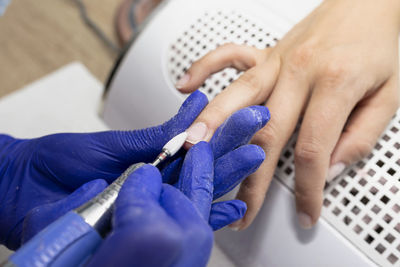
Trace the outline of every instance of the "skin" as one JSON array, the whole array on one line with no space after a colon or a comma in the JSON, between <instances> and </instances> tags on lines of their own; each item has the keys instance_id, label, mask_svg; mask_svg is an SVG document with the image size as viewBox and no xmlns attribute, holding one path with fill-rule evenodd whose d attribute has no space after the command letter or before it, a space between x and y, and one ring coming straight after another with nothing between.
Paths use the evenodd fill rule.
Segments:
<instances>
[{"instance_id":1,"label":"skin","mask_svg":"<svg viewBox=\"0 0 400 267\"><path fill-rule=\"evenodd\" d=\"M230 66L246 72L220 94L205 108L195 122L204 122L208 128L207 140L224 120L235 111L246 106L265 103L271 111L271 121L257 133L252 142L261 146L267 154L267 158L258 171L243 182L237 197L247 203L248 209L244 218L232 226L243 230L254 220L262 204L274 172L280 153L293 132L298 121L302 119L300 131L295 150L295 186L296 205L300 223L305 228L309 228L316 223L320 215L323 197L323 190L330 167L340 162L347 166L367 155L399 106L399 97L398 36L400 28L400 0L326 0L288 33L275 47L261 50L255 48L230 44L222 46L195 62L188 71L189 81L179 85L179 91L186 93L191 92L198 88L208 76Z\"/></svg>"}]
</instances>

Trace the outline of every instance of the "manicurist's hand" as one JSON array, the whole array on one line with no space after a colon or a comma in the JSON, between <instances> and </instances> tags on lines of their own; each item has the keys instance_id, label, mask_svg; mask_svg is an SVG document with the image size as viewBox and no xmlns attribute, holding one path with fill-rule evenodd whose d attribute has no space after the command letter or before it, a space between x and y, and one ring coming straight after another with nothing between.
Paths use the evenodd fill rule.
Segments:
<instances>
[{"instance_id":1,"label":"manicurist's hand","mask_svg":"<svg viewBox=\"0 0 400 267\"><path fill-rule=\"evenodd\" d=\"M185 156L180 172L179 179L174 186L162 183L164 179L158 169L150 165L146 165L140 168L128 177L122 188L116 201L113 217L113 230L101 245L88 266L127 266L160 267L165 266L184 267L188 266L199 267L206 266L211 252L213 241L213 224L209 221L220 222L226 221L227 214L231 213L234 217L237 212L224 206L226 205L242 209L241 201L212 203L215 197L230 191L238 181L240 174L228 177L223 181L219 181L219 169L236 164L242 166L242 170L235 169L239 172L253 170L259 166L264 158L262 149L254 145L248 145L240 146L232 151L227 150L223 151L224 155L214 155L212 145L205 142L200 142L191 148ZM227 142L219 144L227 149Z\"/></svg>"},{"instance_id":2,"label":"manicurist's hand","mask_svg":"<svg viewBox=\"0 0 400 267\"><path fill-rule=\"evenodd\" d=\"M133 163L153 161L163 147L171 138L187 129L208 102L205 95L197 91L187 98L181 107L177 115L167 122L159 126L133 131L110 131L94 133L67 133L50 135L33 139L16 139L6 135L0 135L0 243L11 249L16 249L49 224L72 209L78 207L99 193Z\"/></svg>"},{"instance_id":3,"label":"manicurist's hand","mask_svg":"<svg viewBox=\"0 0 400 267\"><path fill-rule=\"evenodd\" d=\"M326 0L294 28L273 48L263 50L237 45L225 45L210 53L195 63L177 85L180 92L191 92L200 86L209 75L227 67L234 67L245 72L241 77L222 92L205 108L192 126L190 138L192 143L202 140L209 140L218 126L234 111L250 105L266 103L271 112L271 122L253 137L253 142L263 147L267 154L267 158L257 172L243 182L237 197L247 203L248 209L245 217L233 226L244 229L252 222L261 206L275 169L280 153L293 132L298 121L302 118L300 131L295 150L296 203L300 225L307 229L317 222L320 213L323 196L322 192L326 180L334 178L348 165L368 154L398 107L399 102L398 73L398 38L400 23L400 2L396 0L375 1L371 0Z\"/></svg>"}]
</instances>

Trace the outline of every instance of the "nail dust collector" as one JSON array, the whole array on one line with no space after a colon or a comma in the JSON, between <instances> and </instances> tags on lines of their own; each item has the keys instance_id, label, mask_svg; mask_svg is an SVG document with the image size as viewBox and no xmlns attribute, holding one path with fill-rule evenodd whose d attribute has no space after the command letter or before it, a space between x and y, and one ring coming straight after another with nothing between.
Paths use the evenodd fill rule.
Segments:
<instances>
[{"instance_id":1,"label":"nail dust collector","mask_svg":"<svg viewBox=\"0 0 400 267\"><path fill-rule=\"evenodd\" d=\"M297 226L293 196L293 150L295 135L291 140L282 155L264 205L252 226L248 229L239 233L224 229L216 233L216 241L237 266L400 266L400 135L400 115L398 112L370 155L350 168L339 178L326 187L322 218L313 230L302 230ZM158 124L173 116L185 97L174 89L174 85L191 63L219 45L230 42L255 46L261 48L272 46L299 20L317 5L319 1L225 0L170 0L163 3L134 39L115 67L106 89L103 117L110 128L121 129L140 128ZM207 80L201 89L211 99L238 77L239 73L232 69L226 69Z\"/></svg>"}]
</instances>

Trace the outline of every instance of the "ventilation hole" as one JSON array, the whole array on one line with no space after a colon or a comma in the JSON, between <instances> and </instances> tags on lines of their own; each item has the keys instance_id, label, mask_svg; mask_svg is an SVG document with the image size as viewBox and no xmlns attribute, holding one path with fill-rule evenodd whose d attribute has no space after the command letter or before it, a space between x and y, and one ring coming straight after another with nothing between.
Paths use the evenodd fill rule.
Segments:
<instances>
[{"instance_id":1,"label":"ventilation hole","mask_svg":"<svg viewBox=\"0 0 400 267\"><path fill-rule=\"evenodd\" d=\"M331 203L331 201L327 199L324 199L323 204L325 207L329 207Z\"/></svg>"},{"instance_id":2,"label":"ventilation hole","mask_svg":"<svg viewBox=\"0 0 400 267\"><path fill-rule=\"evenodd\" d=\"M374 231L379 234L383 231L383 227L378 224L374 227Z\"/></svg>"},{"instance_id":3,"label":"ventilation hole","mask_svg":"<svg viewBox=\"0 0 400 267\"><path fill-rule=\"evenodd\" d=\"M374 205L371 210L376 214L378 214L381 210L381 208L376 205Z\"/></svg>"},{"instance_id":4,"label":"ventilation hole","mask_svg":"<svg viewBox=\"0 0 400 267\"><path fill-rule=\"evenodd\" d=\"M400 206L398 204L394 204L392 208L392 209L395 213L399 213L400 211Z\"/></svg>"},{"instance_id":5,"label":"ventilation hole","mask_svg":"<svg viewBox=\"0 0 400 267\"><path fill-rule=\"evenodd\" d=\"M290 175L293 171L291 167L287 167L285 170L285 173L288 175Z\"/></svg>"},{"instance_id":6,"label":"ventilation hole","mask_svg":"<svg viewBox=\"0 0 400 267\"><path fill-rule=\"evenodd\" d=\"M398 223L394 228L396 231L400 233L400 223Z\"/></svg>"},{"instance_id":7,"label":"ventilation hole","mask_svg":"<svg viewBox=\"0 0 400 267\"><path fill-rule=\"evenodd\" d=\"M348 173L349 176L353 178L355 177L356 173L354 170L350 170Z\"/></svg>"},{"instance_id":8,"label":"ventilation hole","mask_svg":"<svg viewBox=\"0 0 400 267\"><path fill-rule=\"evenodd\" d=\"M279 160L277 165L279 169L280 168L283 166L284 162L281 160Z\"/></svg>"},{"instance_id":9,"label":"ventilation hole","mask_svg":"<svg viewBox=\"0 0 400 267\"><path fill-rule=\"evenodd\" d=\"M379 151L382 147L382 144L381 146L378 142L375 146L375 149Z\"/></svg>"},{"instance_id":10,"label":"ventilation hole","mask_svg":"<svg viewBox=\"0 0 400 267\"><path fill-rule=\"evenodd\" d=\"M367 181L363 178L362 177L359 181L359 183L361 186L365 186L367 183Z\"/></svg>"},{"instance_id":11,"label":"ventilation hole","mask_svg":"<svg viewBox=\"0 0 400 267\"><path fill-rule=\"evenodd\" d=\"M347 186L348 182L347 183L344 179L340 181L339 184L344 188Z\"/></svg>"},{"instance_id":12,"label":"ventilation hole","mask_svg":"<svg viewBox=\"0 0 400 267\"><path fill-rule=\"evenodd\" d=\"M357 225L355 225L353 229L355 233L360 234L363 230L363 228L361 226Z\"/></svg>"},{"instance_id":13,"label":"ventilation hole","mask_svg":"<svg viewBox=\"0 0 400 267\"><path fill-rule=\"evenodd\" d=\"M391 168L386 172L392 176L395 176L393 175L397 172L392 168Z\"/></svg>"},{"instance_id":14,"label":"ventilation hole","mask_svg":"<svg viewBox=\"0 0 400 267\"><path fill-rule=\"evenodd\" d=\"M330 194L335 197L337 197L337 196L339 193L339 191L335 189L333 189Z\"/></svg>"},{"instance_id":15,"label":"ventilation hole","mask_svg":"<svg viewBox=\"0 0 400 267\"><path fill-rule=\"evenodd\" d=\"M380 200L382 201L380 202L384 202L382 203L387 204L388 203L390 199L385 195L383 196L382 196Z\"/></svg>"},{"instance_id":16,"label":"ventilation hole","mask_svg":"<svg viewBox=\"0 0 400 267\"><path fill-rule=\"evenodd\" d=\"M385 239L387 242L391 244L395 239L395 237L391 234L390 233L386 235Z\"/></svg>"},{"instance_id":17,"label":"ventilation hole","mask_svg":"<svg viewBox=\"0 0 400 267\"><path fill-rule=\"evenodd\" d=\"M378 160L376 163L376 164L378 167L382 167L384 164L385 163L381 160Z\"/></svg>"},{"instance_id":18,"label":"ventilation hole","mask_svg":"<svg viewBox=\"0 0 400 267\"><path fill-rule=\"evenodd\" d=\"M370 223L372 219L369 215L366 215L361 219L365 222L363 223L369 224Z\"/></svg>"},{"instance_id":19,"label":"ventilation hole","mask_svg":"<svg viewBox=\"0 0 400 267\"><path fill-rule=\"evenodd\" d=\"M357 195L359 191L355 188L353 187L350 192L353 196L356 196Z\"/></svg>"},{"instance_id":20,"label":"ventilation hole","mask_svg":"<svg viewBox=\"0 0 400 267\"><path fill-rule=\"evenodd\" d=\"M369 176L373 177L374 176L376 172L372 169L369 169L367 173Z\"/></svg>"},{"instance_id":21,"label":"ventilation hole","mask_svg":"<svg viewBox=\"0 0 400 267\"><path fill-rule=\"evenodd\" d=\"M376 187L372 186L369 191L371 191L369 192L373 195L377 195L375 194L379 191L378 190Z\"/></svg>"},{"instance_id":22,"label":"ventilation hole","mask_svg":"<svg viewBox=\"0 0 400 267\"><path fill-rule=\"evenodd\" d=\"M378 181L381 185L385 185L387 181L384 177L381 177Z\"/></svg>"},{"instance_id":23,"label":"ventilation hole","mask_svg":"<svg viewBox=\"0 0 400 267\"><path fill-rule=\"evenodd\" d=\"M375 247L376 251L377 251L381 254L387 249L381 244L379 244Z\"/></svg>"},{"instance_id":24,"label":"ventilation hole","mask_svg":"<svg viewBox=\"0 0 400 267\"><path fill-rule=\"evenodd\" d=\"M390 140L390 137L389 136L385 134L382 138L383 140L388 141Z\"/></svg>"},{"instance_id":25,"label":"ventilation hole","mask_svg":"<svg viewBox=\"0 0 400 267\"><path fill-rule=\"evenodd\" d=\"M350 217L346 216L343 218L343 222L347 225L349 225L352 221L352 219Z\"/></svg>"},{"instance_id":26,"label":"ventilation hole","mask_svg":"<svg viewBox=\"0 0 400 267\"><path fill-rule=\"evenodd\" d=\"M399 130L397 127L393 126L390 130L394 133L397 133Z\"/></svg>"},{"instance_id":27,"label":"ventilation hole","mask_svg":"<svg viewBox=\"0 0 400 267\"><path fill-rule=\"evenodd\" d=\"M385 216L383 218L384 221L389 224L392 220L393 219L389 214L385 214Z\"/></svg>"},{"instance_id":28,"label":"ventilation hole","mask_svg":"<svg viewBox=\"0 0 400 267\"><path fill-rule=\"evenodd\" d=\"M367 235L364 240L369 244L371 244L374 240L374 239L371 235Z\"/></svg>"},{"instance_id":29,"label":"ventilation hole","mask_svg":"<svg viewBox=\"0 0 400 267\"><path fill-rule=\"evenodd\" d=\"M398 260L398 257L391 253L387 258L388 260L391 264L395 264Z\"/></svg>"},{"instance_id":30,"label":"ventilation hole","mask_svg":"<svg viewBox=\"0 0 400 267\"><path fill-rule=\"evenodd\" d=\"M389 151L388 150L385 154L386 157L390 159L393 155L394 154Z\"/></svg>"},{"instance_id":31,"label":"ventilation hole","mask_svg":"<svg viewBox=\"0 0 400 267\"><path fill-rule=\"evenodd\" d=\"M339 208L335 207L333 211L332 211L334 215L338 216L341 212L341 210Z\"/></svg>"},{"instance_id":32,"label":"ventilation hole","mask_svg":"<svg viewBox=\"0 0 400 267\"><path fill-rule=\"evenodd\" d=\"M363 197L362 197L360 201L365 205L367 205L370 200L365 196Z\"/></svg>"},{"instance_id":33,"label":"ventilation hole","mask_svg":"<svg viewBox=\"0 0 400 267\"><path fill-rule=\"evenodd\" d=\"M342 202L343 205L346 206L348 205L350 201L345 197L344 197L341 202Z\"/></svg>"},{"instance_id":34,"label":"ventilation hole","mask_svg":"<svg viewBox=\"0 0 400 267\"><path fill-rule=\"evenodd\" d=\"M400 149L400 143L396 142L394 145L394 146L396 149Z\"/></svg>"},{"instance_id":35,"label":"ventilation hole","mask_svg":"<svg viewBox=\"0 0 400 267\"><path fill-rule=\"evenodd\" d=\"M355 206L350 210L356 215L358 215L360 213L361 209L356 206Z\"/></svg>"}]
</instances>

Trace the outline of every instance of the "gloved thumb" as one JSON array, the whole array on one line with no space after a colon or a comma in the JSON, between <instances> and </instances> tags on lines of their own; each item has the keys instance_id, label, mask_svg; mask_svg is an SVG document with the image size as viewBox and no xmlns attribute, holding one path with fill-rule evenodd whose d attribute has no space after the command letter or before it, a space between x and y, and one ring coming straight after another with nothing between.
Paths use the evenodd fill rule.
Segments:
<instances>
[{"instance_id":1,"label":"gloved thumb","mask_svg":"<svg viewBox=\"0 0 400 267\"><path fill-rule=\"evenodd\" d=\"M30 211L25 218L22 231L21 245L30 240L31 238L47 226L71 210L77 208L97 195L101 192L106 188L108 184L104 180L98 179L89 182L83 185L66 197L62 199L55 202L43 205L35 208Z\"/></svg>"},{"instance_id":2,"label":"gloved thumb","mask_svg":"<svg viewBox=\"0 0 400 267\"><path fill-rule=\"evenodd\" d=\"M208 102L207 97L199 91L196 91L189 96L184 102L175 116L170 120L159 126L133 131L120 131L104 132L94 135L92 140L98 148L103 149L111 158L116 159L125 164L130 164L141 161L149 162L155 158L161 150L164 145L172 138L178 134L186 130L201 112Z\"/></svg>"}]
</instances>

